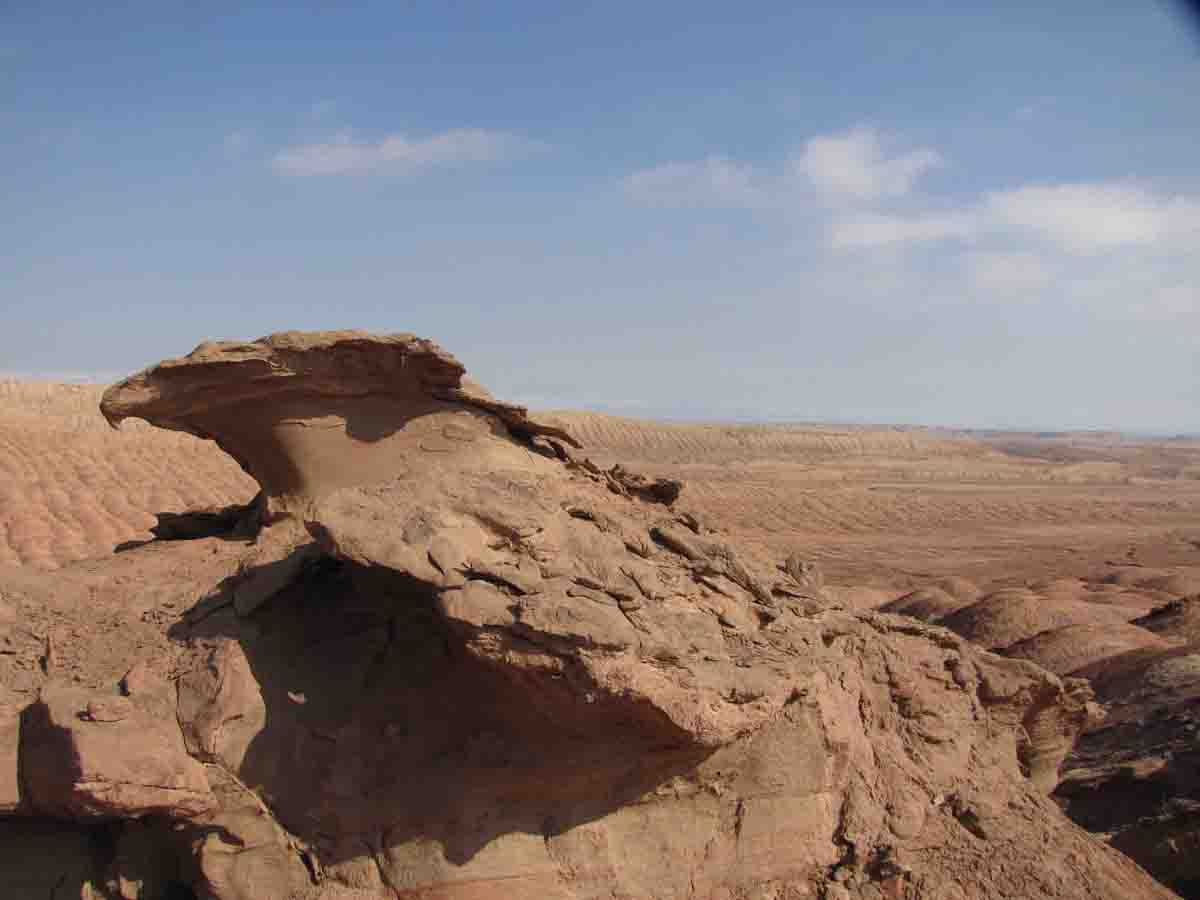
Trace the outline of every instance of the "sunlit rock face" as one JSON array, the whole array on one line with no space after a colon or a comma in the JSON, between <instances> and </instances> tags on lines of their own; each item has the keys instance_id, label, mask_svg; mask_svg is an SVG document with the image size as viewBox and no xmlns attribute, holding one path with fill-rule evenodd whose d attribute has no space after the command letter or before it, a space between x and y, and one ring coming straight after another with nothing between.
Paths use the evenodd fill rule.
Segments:
<instances>
[{"instance_id":1,"label":"sunlit rock face","mask_svg":"<svg viewBox=\"0 0 1200 900\"><path fill-rule=\"evenodd\" d=\"M200 896L241 900L281 898L626 898L630 900L783 898L1167 898L1168 894L1134 865L1068 822L1044 795L1056 782L1058 761L1093 712L1085 686L975 648L947 631L901 617L836 609L800 560L769 560L720 536L688 513L679 484L594 467L566 435L465 382L462 366L438 346L411 335L281 334L246 344L208 344L124 381L106 393L102 410L113 424L132 416L217 441L260 483L262 500L243 516L214 516L216 536L154 543L89 571L90 597L115 599L126 585L128 614L162 623L162 640L142 640L119 702L99 706L153 717L205 772L205 809L160 810L173 824L151 854L158 870ZM118 854L105 863L109 883L134 882ZM73 676L97 682L101 664L82 654ZM153 611L138 584L172 585ZM165 694L152 687L156 672L174 687Z\"/></svg>"},{"instance_id":2,"label":"sunlit rock face","mask_svg":"<svg viewBox=\"0 0 1200 900\"><path fill-rule=\"evenodd\" d=\"M115 385L104 394L100 409L114 426L130 416L213 440L258 481L270 502L285 509L339 487L374 482L397 473L403 459L421 450L435 453L458 434L457 425L470 425L486 413L486 422L527 435L549 433L569 441L558 429L533 422L522 408L496 402L483 389L464 378L464 366L432 342L407 334L377 336L353 331L311 333L285 332L249 343L221 342L202 344L186 357L164 361Z\"/></svg>"}]
</instances>

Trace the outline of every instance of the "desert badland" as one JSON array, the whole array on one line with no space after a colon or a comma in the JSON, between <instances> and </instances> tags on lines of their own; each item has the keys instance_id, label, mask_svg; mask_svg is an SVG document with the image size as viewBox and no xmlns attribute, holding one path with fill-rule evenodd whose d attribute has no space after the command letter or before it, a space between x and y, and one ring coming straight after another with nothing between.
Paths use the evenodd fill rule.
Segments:
<instances>
[{"instance_id":1,"label":"desert badland","mask_svg":"<svg viewBox=\"0 0 1200 900\"><path fill-rule=\"evenodd\" d=\"M234 898L757 898L1113 898L1195 896L1200 878L1200 631L1200 440L1093 433L1026 434L887 427L664 423L569 411L529 412L491 397L441 347L414 337L337 332L208 345L110 388L19 381L0 384L0 873L9 897Z\"/></svg>"}]
</instances>

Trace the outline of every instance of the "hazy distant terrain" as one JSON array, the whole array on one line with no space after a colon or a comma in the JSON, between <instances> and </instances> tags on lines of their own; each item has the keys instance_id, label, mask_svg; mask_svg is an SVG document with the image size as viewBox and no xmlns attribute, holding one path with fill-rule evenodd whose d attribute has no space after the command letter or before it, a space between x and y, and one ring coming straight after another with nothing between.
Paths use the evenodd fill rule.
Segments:
<instances>
[{"instance_id":1,"label":"hazy distant terrain","mask_svg":"<svg viewBox=\"0 0 1200 900\"><path fill-rule=\"evenodd\" d=\"M974 434L927 429L829 426L667 424L588 413L560 412L554 416L580 438L589 453L604 464L622 462L659 475L673 473L687 484L682 500L719 524L778 551L798 549L820 559L838 580L906 586L928 576L967 574L982 581L1089 574L1110 559L1128 560L1131 547L1147 562L1200 562L1191 540L1200 538L1200 479L1200 440L1156 442L1088 433L1041 438L1033 434L993 432Z\"/></svg>"}]
</instances>

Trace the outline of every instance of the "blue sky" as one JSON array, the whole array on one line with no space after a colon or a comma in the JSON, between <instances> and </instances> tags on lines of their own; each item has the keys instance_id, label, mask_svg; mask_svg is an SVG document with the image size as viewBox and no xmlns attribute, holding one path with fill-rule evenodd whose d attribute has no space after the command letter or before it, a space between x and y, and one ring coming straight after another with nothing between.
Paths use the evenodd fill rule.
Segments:
<instances>
[{"instance_id":1,"label":"blue sky","mask_svg":"<svg viewBox=\"0 0 1200 900\"><path fill-rule=\"evenodd\" d=\"M176 4L4 4L0 20L0 372L107 378L189 350L203 339L255 337L278 329L346 327L415 332L439 340L500 396L534 405L587 407L636 415L898 422L1005 427L1101 427L1200 432L1200 27L1181 5L1148 2L967 4L615 3L403 3L188 9Z\"/></svg>"}]
</instances>

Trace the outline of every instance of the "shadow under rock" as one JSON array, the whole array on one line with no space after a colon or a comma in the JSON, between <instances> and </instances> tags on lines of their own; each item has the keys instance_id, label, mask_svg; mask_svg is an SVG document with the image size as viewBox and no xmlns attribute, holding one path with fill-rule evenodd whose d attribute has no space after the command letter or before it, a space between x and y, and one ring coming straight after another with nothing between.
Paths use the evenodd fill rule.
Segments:
<instances>
[{"instance_id":1,"label":"shadow under rock","mask_svg":"<svg viewBox=\"0 0 1200 900\"><path fill-rule=\"evenodd\" d=\"M228 505L222 508L208 508L179 512L166 511L155 513L156 524L149 529L154 537L124 541L114 546L113 553L122 553L161 541L193 540L214 537L234 541L247 541L257 532L265 503L261 491L249 503Z\"/></svg>"},{"instance_id":2,"label":"shadow under rock","mask_svg":"<svg viewBox=\"0 0 1200 900\"><path fill-rule=\"evenodd\" d=\"M323 558L305 566L299 577L246 620L227 610L193 627L178 625L174 636L225 636L240 642L265 702L266 721L247 749L237 775L258 790L281 823L310 846L324 867L368 854L376 859L437 843L445 860L464 865L492 840L511 832L549 837L628 805L671 778L695 768L711 752L691 744L649 703L591 694L581 673L567 660L554 675L522 665L521 653L545 654L532 645L514 646L510 664L493 664L473 656L436 610L434 591L426 584L386 569L364 567Z\"/></svg>"},{"instance_id":3,"label":"shadow under rock","mask_svg":"<svg viewBox=\"0 0 1200 900\"><path fill-rule=\"evenodd\" d=\"M152 538L140 540L130 540L114 545L113 550L114 555L137 549L154 543L158 539Z\"/></svg>"}]
</instances>

